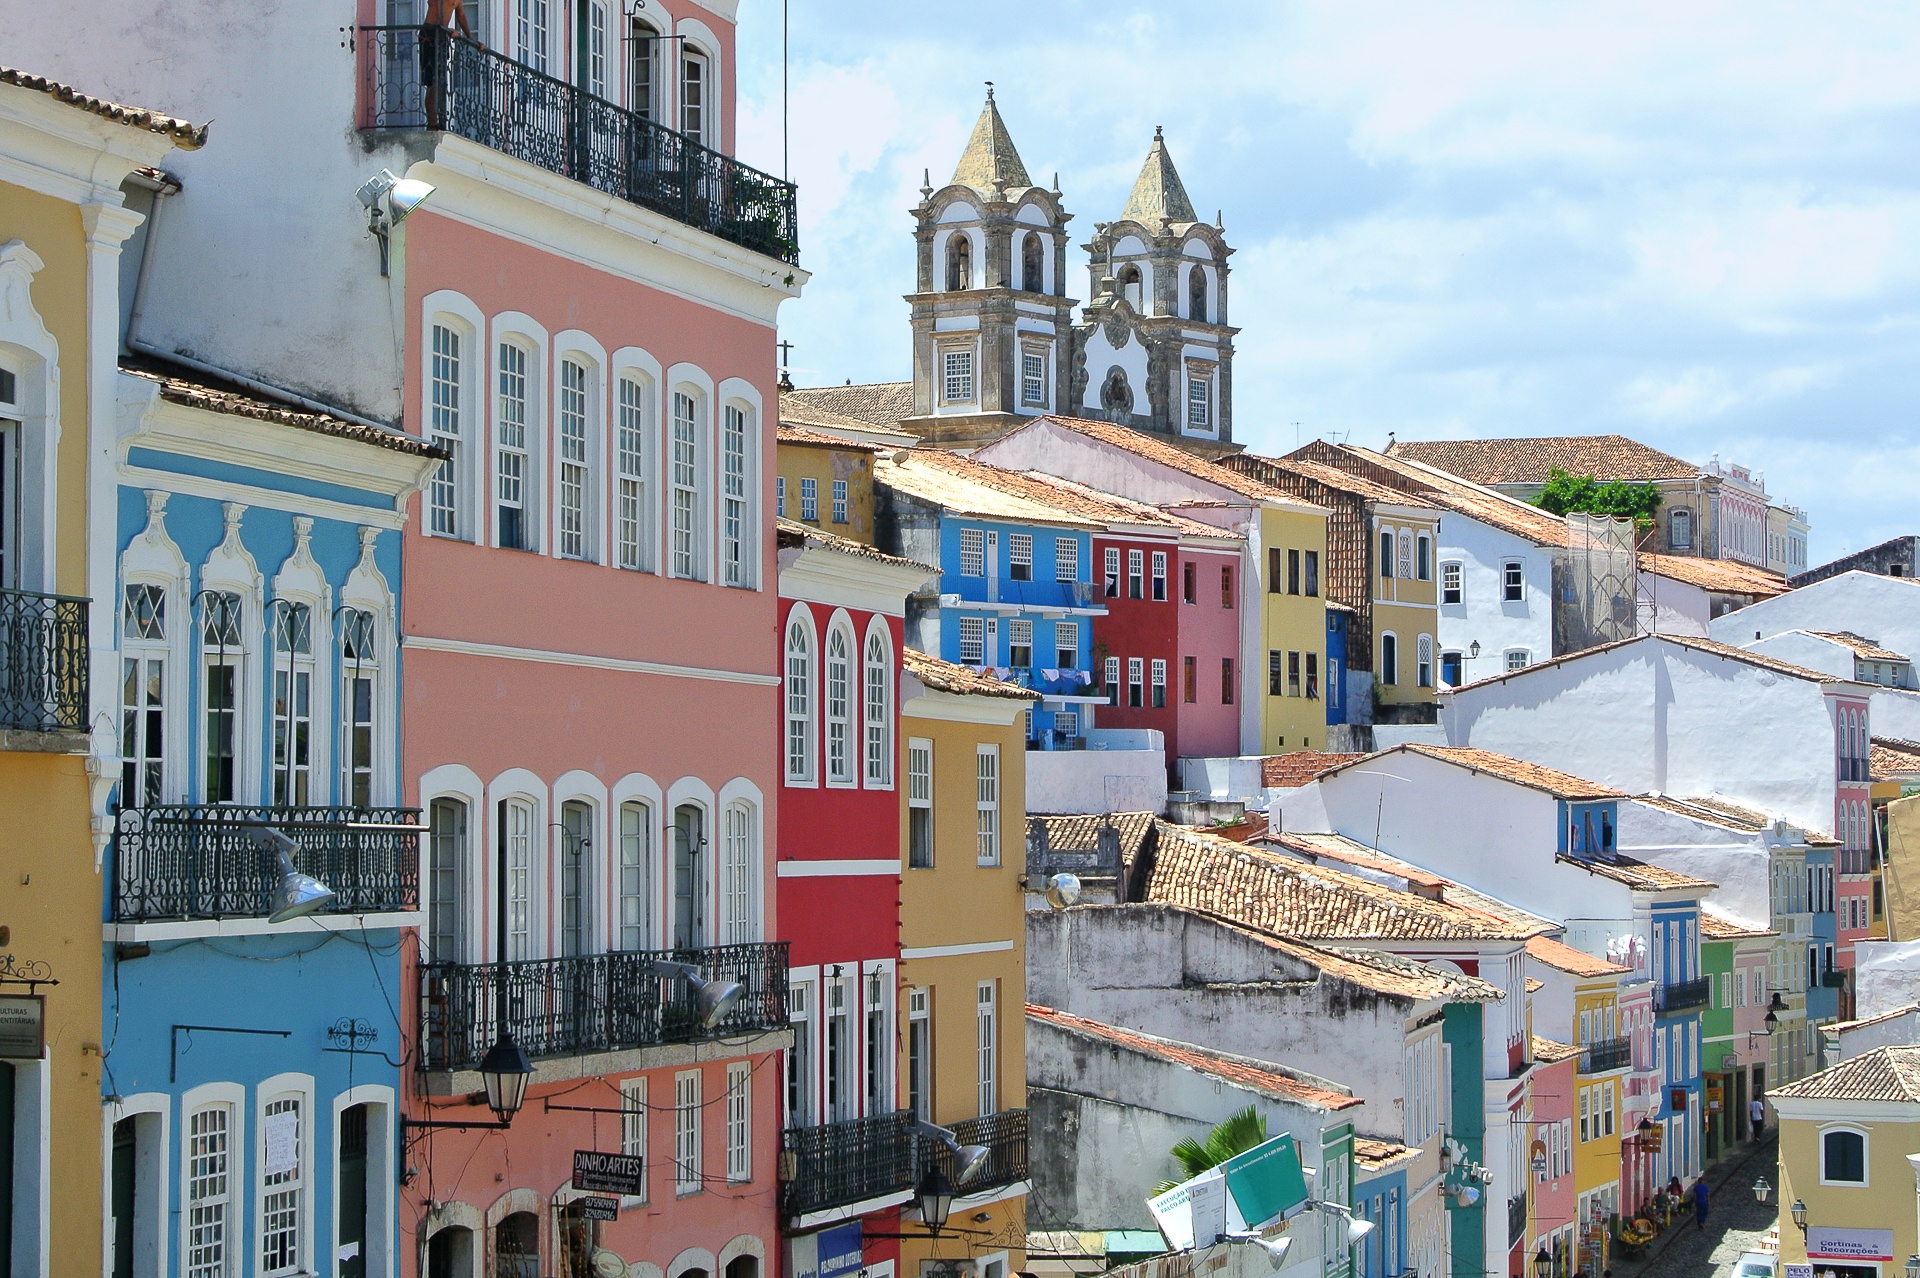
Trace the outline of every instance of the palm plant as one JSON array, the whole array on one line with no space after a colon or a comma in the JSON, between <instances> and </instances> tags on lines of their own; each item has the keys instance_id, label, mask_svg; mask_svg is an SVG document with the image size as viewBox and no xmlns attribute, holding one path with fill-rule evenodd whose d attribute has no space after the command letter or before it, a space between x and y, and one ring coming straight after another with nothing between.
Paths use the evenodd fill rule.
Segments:
<instances>
[{"instance_id":1,"label":"palm plant","mask_svg":"<svg viewBox=\"0 0 1920 1278\"><path fill-rule=\"evenodd\" d=\"M1169 1151L1184 1172L1183 1180L1190 1180L1238 1155L1257 1147L1268 1139L1266 1122L1252 1105L1230 1116L1211 1129L1204 1143L1185 1137ZM1163 1181L1155 1191L1161 1193L1173 1188L1180 1182Z\"/></svg>"}]
</instances>

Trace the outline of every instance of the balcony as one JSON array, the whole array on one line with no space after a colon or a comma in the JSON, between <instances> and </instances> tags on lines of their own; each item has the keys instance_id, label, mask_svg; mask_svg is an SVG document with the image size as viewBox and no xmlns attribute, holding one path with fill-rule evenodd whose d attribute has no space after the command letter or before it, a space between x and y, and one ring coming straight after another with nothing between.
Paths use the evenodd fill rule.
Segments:
<instances>
[{"instance_id":1,"label":"balcony","mask_svg":"<svg viewBox=\"0 0 1920 1278\"><path fill-rule=\"evenodd\" d=\"M1583 1074L1596 1074L1629 1067L1632 1059L1632 1042L1624 1037L1595 1041L1585 1046L1578 1071Z\"/></svg>"},{"instance_id":2,"label":"balcony","mask_svg":"<svg viewBox=\"0 0 1920 1278\"><path fill-rule=\"evenodd\" d=\"M1709 1001L1709 979L1704 977L1694 980L1669 984L1655 988L1656 1010L1662 1014L1673 1015L1704 1008Z\"/></svg>"},{"instance_id":3,"label":"balcony","mask_svg":"<svg viewBox=\"0 0 1920 1278\"><path fill-rule=\"evenodd\" d=\"M798 262L795 187L571 84L527 67L474 41L449 34L438 60L440 100L429 103L422 72L436 63L417 26L361 26L357 46L361 89L361 128L370 131L443 130L578 182L745 248L790 263Z\"/></svg>"},{"instance_id":4,"label":"balcony","mask_svg":"<svg viewBox=\"0 0 1920 1278\"><path fill-rule=\"evenodd\" d=\"M1524 1193L1508 1198L1507 1207L1508 1231L1508 1246L1509 1250L1524 1239L1526 1222L1526 1197Z\"/></svg>"},{"instance_id":5,"label":"balcony","mask_svg":"<svg viewBox=\"0 0 1920 1278\"><path fill-rule=\"evenodd\" d=\"M14 590L0 590L0 729L39 732L85 732L89 692L88 614L89 600Z\"/></svg>"},{"instance_id":6,"label":"balcony","mask_svg":"<svg viewBox=\"0 0 1920 1278\"><path fill-rule=\"evenodd\" d=\"M418 910L420 810L409 808L261 807L229 805L168 805L120 810L117 820L111 911L117 923L266 917L281 876L276 859L257 845L253 836L265 826L292 837L298 850L290 854L296 868L324 882L338 897L326 913L357 915Z\"/></svg>"},{"instance_id":7,"label":"balcony","mask_svg":"<svg viewBox=\"0 0 1920 1278\"><path fill-rule=\"evenodd\" d=\"M923 1149L923 1155L938 1161L959 1195L974 1195L1016 1184L1028 1179L1028 1110L1004 1111L947 1125L961 1145L979 1145L990 1149L989 1157L973 1179L961 1185L953 1165L951 1151L929 1141Z\"/></svg>"},{"instance_id":8,"label":"balcony","mask_svg":"<svg viewBox=\"0 0 1920 1278\"><path fill-rule=\"evenodd\" d=\"M1837 779L1842 782L1868 782L1871 778L1869 760L1863 757L1842 757L1837 760Z\"/></svg>"},{"instance_id":9,"label":"balcony","mask_svg":"<svg viewBox=\"0 0 1920 1278\"><path fill-rule=\"evenodd\" d=\"M489 964L432 964L421 967L421 1068L431 1071L474 1070L498 1036L501 984L504 980L506 1027L531 1058L547 1059L670 1044L709 1041L787 1028L787 944L780 941L702 948L625 952ZM652 963L658 958L696 965L705 977L741 983L746 992L726 1017L711 1030L702 1024L684 981L664 976Z\"/></svg>"},{"instance_id":10,"label":"balcony","mask_svg":"<svg viewBox=\"0 0 1920 1278\"><path fill-rule=\"evenodd\" d=\"M1869 849L1855 848L1843 848L1835 850L1834 857L1836 872L1841 875L1869 875L1872 871L1872 854Z\"/></svg>"},{"instance_id":11,"label":"balcony","mask_svg":"<svg viewBox=\"0 0 1920 1278\"><path fill-rule=\"evenodd\" d=\"M961 608L998 608L1009 611L1060 613L1076 610L1095 615L1107 613L1106 599L1092 582L1020 580L1004 577L950 575L944 580L942 606Z\"/></svg>"},{"instance_id":12,"label":"balcony","mask_svg":"<svg viewBox=\"0 0 1920 1278\"><path fill-rule=\"evenodd\" d=\"M787 1130L783 1135L786 1181L782 1193L783 1211L794 1217L910 1192L917 1182L919 1142L910 1110Z\"/></svg>"}]
</instances>

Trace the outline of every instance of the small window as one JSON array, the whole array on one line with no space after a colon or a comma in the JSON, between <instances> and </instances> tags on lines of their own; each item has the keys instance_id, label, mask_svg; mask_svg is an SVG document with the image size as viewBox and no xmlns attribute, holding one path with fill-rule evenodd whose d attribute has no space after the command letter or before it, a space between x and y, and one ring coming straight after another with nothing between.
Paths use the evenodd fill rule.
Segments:
<instances>
[{"instance_id":1,"label":"small window","mask_svg":"<svg viewBox=\"0 0 1920 1278\"><path fill-rule=\"evenodd\" d=\"M1319 653L1308 650L1305 654L1306 675L1305 694L1308 700L1317 700L1319 696Z\"/></svg>"},{"instance_id":2,"label":"small window","mask_svg":"<svg viewBox=\"0 0 1920 1278\"><path fill-rule=\"evenodd\" d=\"M908 868L932 868L934 847L933 802L933 742L928 739L910 739L908 743Z\"/></svg>"},{"instance_id":3,"label":"small window","mask_svg":"<svg viewBox=\"0 0 1920 1278\"><path fill-rule=\"evenodd\" d=\"M1015 618L1008 621L1009 665L1016 668L1024 669L1032 667L1032 620L1023 618Z\"/></svg>"},{"instance_id":4,"label":"small window","mask_svg":"<svg viewBox=\"0 0 1920 1278\"><path fill-rule=\"evenodd\" d=\"M980 866L996 866L1000 864L999 749L998 745L978 745L976 755L976 860Z\"/></svg>"},{"instance_id":5,"label":"small window","mask_svg":"<svg viewBox=\"0 0 1920 1278\"><path fill-rule=\"evenodd\" d=\"M1285 576L1283 565L1286 551L1279 547L1268 547L1267 578L1268 593L1281 594L1285 592L1284 580Z\"/></svg>"},{"instance_id":6,"label":"small window","mask_svg":"<svg viewBox=\"0 0 1920 1278\"><path fill-rule=\"evenodd\" d=\"M1234 605L1234 575L1232 566L1223 566L1221 570L1221 582L1222 602L1221 606L1225 609L1232 609Z\"/></svg>"},{"instance_id":7,"label":"small window","mask_svg":"<svg viewBox=\"0 0 1920 1278\"><path fill-rule=\"evenodd\" d=\"M1522 562L1516 560L1505 561L1503 572L1503 599L1510 602L1524 600L1524 579Z\"/></svg>"},{"instance_id":8,"label":"small window","mask_svg":"<svg viewBox=\"0 0 1920 1278\"><path fill-rule=\"evenodd\" d=\"M848 480L835 478L832 482L832 523L845 525L849 522Z\"/></svg>"},{"instance_id":9,"label":"small window","mask_svg":"<svg viewBox=\"0 0 1920 1278\"><path fill-rule=\"evenodd\" d=\"M1009 578L1015 581L1032 581L1033 547L1033 539L1030 534L1014 533L1008 537L1009 555Z\"/></svg>"},{"instance_id":10,"label":"small window","mask_svg":"<svg viewBox=\"0 0 1920 1278\"><path fill-rule=\"evenodd\" d=\"M1163 659L1152 659L1150 671L1152 706L1157 709L1164 708L1166 704L1167 662Z\"/></svg>"},{"instance_id":11,"label":"small window","mask_svg":"<svg viewBox=\"0 0 1920 1278\"><path fill-rule=\"evenodd\" d=\"M1055 580L1061 582L1076 582L1078 578L1079 543L1076 539L1069 537L1056 538L1055 559Z\"/></svg>"},{"instance_id":12,"label":"small window","mask_svg":"<svg viewBox=\"0 0 1920 1278\"><path fill-rule=\"evenodd\" d=\"M1669 518L1669 536L1670 548L1676 550L1690 550L1693 546L1693 512L1688 508L1683 506L1672 509ZM1892 575L1900 575L1897 565Z\"/></svg>"},{"instance_id":13,"label":"small window","mask_svg":"<svg viewBox=\"0 0 1920 1278\"><path fill-rule=\"evenodd\" d=\"M1389 531L1382 531L1379 535L1379 574L1382 579L1391 579L1394 575L1393 567L1395 555L1393 534Z\"/></svg>"},{"instance_id":14,"label":"small window","mask_svg":"<svg viewBox=\"0 0 1920 1278\"><path fill-rule=\"evenodd\" d=\"M1189 318L1198 322L1208 322L1208 297L1207 276L1204 268L1197 265L1191 268L1188 281L1189 287Z\"/></svg>"},{"instance_id":15,"label":"small window","mask_svg":"<svg viewBox=\"0 0 1920 1278\"><path fill-rule=\"evenodd\" d=\"M1047 356L1043 349L1029 347L1022 350L1022 403L1035 408L1046 406Z\"/></svg>"},{"instance_id":16,"label":"small window","mask_svg":"<svg viewBox=\"0 0 1920 1278\"><path fill-rule=\"evenodd\" d=\"M1416 575L1418 580L1427 581L1432 580L1432 541L1427 535L1423 534L1417 538L1417 560Z\"/></svg>"},{"instance_id":17,"label":"small window","mask_svg":"<svg viewBox=\"0 0 1920 1278\"><path fill-rule=\"evenodd\" d=\"M973 529L962 529L960 533L960 572L961 576L978 577L983 576L985 568L984 535L983 530Z\"/></svg>"},{"instance_id":18,"label":"small window","mask_svg":"<svg viewBox=\"0 0 1920 1278\"><path fill-rule=\"evenodd\" d=\"M1422 634L1417 637L1416 660L1416 682L1419 687L1429 688L1433 686L1433 665L1434 643L1432 635Z\"/></svg>"},{"instance_id":19,"label":"small window","mask_svg":"<svg viewBox=\"0 0 1920 1278\"><path fill-rule=\"evenodd\" d=\"M1103 553L1103 582L1105 598L1119 598L1121 576L1120 571L1120 549L1113 547L1106 547Z\"/></svg>"},{"instance_id":20,"label":"small window","mask_svg":"<svg viewBox=\"0 0 1920 1278\"><path fill-rule=\"evenodd\" d=\"M1310 597L1316 597L1320 594L1319 579L1319 565L1320 555L1318 551L1309 549L1303 552L1304 558L1304 571L1303 594Z\"/></svg>"},{"instance_id":21,"label":"small window","mask_svg":"<svg viewBox=\"0 0 1920 1278\"><path fill-rule=\"evenodd\" d=\"M1155 601L1165 601L1167 597L1167 554L1163 551L1154 551L1152 555L1152 589L1151 598Z\"/></svg>"},{"instance_id":22,"label":"small window","mask_svg":"<svg viewBox=\"0 0 1920 1278\"><path fill-rule=\"evenodd\" d=\"M1397 636L1385 632L1381 637L1380 646L1380 683L1389 686L1398 685Z\"/></svg>"},{"instance_id":23,"label":"small window","mask_svg":"<svg viewBox=\"0 0 1920 1278\"><path fill-rule=\"evenodd\" d=\"M943 353L943 396L946 403L969 403L974 399L973 384L973 352L969 350L948 350Z\"/></svg>"},{"instance_id":24,"label":"small window","mask_svg":"<svg viewBox=\"0 0 1920 1278\"><path fill-rule=\"evenodd\" d=\"M1183 565L1183 601L1188 604L1195 604L1197 600L1197 574L1196 565L1190 561Z\"/></svg>"},{"instance_id":25,"label":"small window","mask_svg":"<svg viewBox=\"0 0 1920 1278\"><path fill-rule=\"evenodd\" d=\"M706 58L689 52L683 60L682 85L682 132L691 139L704 144L707 140L707 89L708 67Z\"/></svg>"},{"instance_id":26,"label":"small window","mask_svg":"<svg viewBox=\"0 0 1920 1278\"><path fill-rule=\"evenodd\" d=\"M972 274L972 247L970 237L963 232L954 232L949 239L947 249L947 291L961 291L971 288Z\"/></svg>"},{"instance_id":27,"label":"small window","mask_svg":"<svg viewBox=\"0 0 1920 1278\"><path fill-rule=\"evenodd\" d=\"M1127 659L1128 704L1129 708L1142 708L1144 697L1144 659L1135 657Z\"/></svg>"},{"instance_id":28,"label":"small window","mask_svg":"<svg viewBox=\"0 0 1920 1278\"><path fill-rule=\"evenodd\" d=\"M1212 378L1190 375L1187 383L1188 391L1187 400L1188 408L1187 421L1190 428L1209 430L1212 425Z\"/></svg>"},{"instance_id":29,"label":"small window","mask_svg":"<svg viewBox=\"0 0 1920 1278\"><path fill-rule=\"evenodd\" d=\"M802 522L818 523L818 490L817 479L812 477L803 477L800 481L800 518Z\"/></svg>"},{"instance_id":30,"label":"small window","mask_svg":"<svg viewBox=\"0 0 1920 1278\"><path fill-rule=\"evenodd\" d=\"M1520 670L1531 664L1530 650L1520 649L1512 649L1505 652L1505 670L1511 672Z\"/></svg>"},{"instance_id":31,"label":"small window","mask_svg":"<svg viewBox=\"0 0 1920 1278\"><path fill-rule=\"evenodd\" d=\"M959 621L959 658L962 663L984 664L985 658L984 619L976 617L961 617Z\"/></svg>"},{"instance_id":32,"label":"small window","mask_svg":"<svg viewBox=\"0 0 1920 1278\"><path fill-rule=\"evenodd\" d=\"M1120 661L1118 657L1108 656L1104 662L1104 684L1110 704L1117 707L1120 703Z\"/></svg>"},{"instance_id":33,"label":"small window","mask_svg":"<svg viewBox=\"0 0 1920 1278\"><path fill-rule=\"evenodd\" d=\"M1460 604L1462 600L1462 583L1463 565L1457 562L1446 562L1441 565L1441 604Z\"/></svg>"},{"instance_id":34,"label":"small window","mask_svg":"<svg viewBox=\"0 0 1920 1278\"><path fill-rule=\"evenodd\" d=\"M1463 682L1463 654L1458 651L1444 651L1441 655L1441 681L1447 687L1460 687Z\"/></svg>"},{"instance_id":35,"label":"small window","mask_svg":"<svg viewBox=\"0 0 1920 1278\"><path fill-rule=\"evenodd\" d=\"M1221 675L1222 679L1221 692L1221 705L1235 705L1235 664L1233 658L1221 658Z\"/></svg>"},{"instance_id":36,"label":"small window","mask_svg":"<svg viewBox=\"0 0 1920 1278\"><path fill-rule=\"evenodd\" d=\"M1182 683L1183 701L1188 704L1195 704L1197 700L1197 658L1187 655L1183 660L1183 679Z\"/></svg>"},{"instance_id":37,"label":"small window","mask_svg":"<svg viewBox=\"0 0 1920 1278\"><path fill-rule=\"evenodd\" d=\"M1301 552L1296 549L1288 549L1286 556L1286 594L1295 595L1301 594Z\"/></svg>"},{"instance_id":38,"label":"small window","mask_svg":"<svg viewBox=\"0 0 1920 1278\"><path fill-rule=\"evenodd\" d=\"M1825 1132L1822 1137L1822 1179L1824 1183L1855 1184L1866 1185L1866 1138L1859 1132L1844 1129Z\"/></svg>"},{"instance_id":39,"label":"small window","mask_svg":"<svg viewBox=\"0 0 1920 1278\"><path fill-rule=\"evenodd\" d=\"M1286 696L1299 698L1302 694L1302 669L1301 652L1294 650L1286 653Z\"/></svg>"},{"instance_id":40,"label":"small window","mask_svg":"<svg viewBox=\"0 0 1920 1278\"><path fill-rule=\"evenodd\" d=\"M1128 598L1138 600L1143 597L1144 562L1143 551L1131 549L1127 552L1128 568Z\"/></svg>"},{"instance_id":41,"label":"small window","mask_svg":"<svg viewBox=\"0 0 1920 1278\"><path fill-rule=\"evenodd\" d=\"M1072 621L1055 622L1055 666L1063 670L1078 669L1078 641L1080 633L1079 623Z\"/></svg>"},{"instance_id":42,"label":"small window","mask_svg":"<svg viewBox=\"0 0 1920 1278\"><path fill-rule=\"evenodd\" d=\"M1269 650L1269 695L1276 697L1285 695L1284 670L1285 653L1281 650Z\"/></svg>"},{"instance_id":43,"label":"small window","mask_svg":"<svg viewBox=\"0 0 1920 1278\"><path fill-rule=\"evenodd\" d=\"M776 514L778 518L785 518L787 514L787 481L785 476L777 476L776 481Z\"/></svg>"}]
</instances>

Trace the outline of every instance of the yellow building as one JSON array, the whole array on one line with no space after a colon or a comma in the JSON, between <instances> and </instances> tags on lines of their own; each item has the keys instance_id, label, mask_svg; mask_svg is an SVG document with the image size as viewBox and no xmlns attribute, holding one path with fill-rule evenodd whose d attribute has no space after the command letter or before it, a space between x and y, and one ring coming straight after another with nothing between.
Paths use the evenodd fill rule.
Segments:
<instances>
[{"instance_id":1,"label":"yellow building","mask_svg":"<svg viewBox=\"0 0 1920 1278\"><path fill-rule=\"evenodd\" d=\"M1881 921L1887 940L1902 941L1920 938L1920 794L1890 800L1885 806L1879 832L1882 837L1882 862L1877 880L1884 916Z\"/></svg>"},{"instance_id":2,"label":"yellow building","mask_svg":"<svg viewBox=\"0 0 1920 1278\"><path fill-rule=\"evenodd\" d=\"M1407 504L1414 499L1403 498L1398 501L1372 503L1374 537L1372 623L1376 704L1385 705L1434 704L1437 679L1437 576L1438 512L1425 504Z\"/></svg>"},{"instance_id":3,"label":"yellow building","mask_svg":"<svg viewBox=\"0 0 1920 1278\"><path fill-rule=\"evenodd\" d=\"M1914 922L1910 917L1904 937L1890 932L1888 897L1894 875L1893 857L1892 804L1920 791L1920 748L1908 742L1876 739L1870 745L1871 802L1873 813L1873 844L1876 855L1872 860L1871 881L1872 906L1868 939L1912 939ZM1902 809L1904 824L1901 835L1910 856L1920 852L1920 841L1913 838L1912 823L1915 819L1909 809Z\"/></svg>"},{"instance_id":4,"label":"yellow building","mask_svg":"<svg viewBox=\"0 0 1920 1278\"><path fill-rule=\"evenodd\" d=\"M1025 715L1036 694L907 649L901 696L902 773L907 780L902 836L900 1021L906 1102L918 1115L991 1152L980 1174L957 1187L945 1238L902 1241L899 1273L905 1278L920 1275L922 1260L972 1259L979 1278L1005 1278L1024 1267L1027 1176L1024 1015ZM909 1208L902 1233L918 1233L916 1210Z\"/></svg>"},{"instance_id":5,"label":"yellow building","mask_svg":"<svg viewBox=\"0 0 1920 1278\"><path fill-rule=\"evenodd\" d=\"M872 546L875 542L873 465L878 446L846 439L811 428L782 422L777 429L776 515Z\"/></svg>"},{"instance_id":6,"label":"yellow building","mask_svg":"<svg viewBox=\"0 0 1920 1278\"><path fill-rule=\"evenodd\" d=\"M0 1208L11 1231L13 1274L75 1273L102 1271L102 856L109 830L103 803L116 774L113 577L114 478L93 439L116 435L113 395L119 345L119 257L122 243L143 220L125 205L122 184L160 163L173 147L198 147L206 134L185 122L101 101L19 71L0 71L0 362L0 885L0 1113L9 1119L11 1176L0 1184Z\"/></svg>"},{"instance_id":7,"label":"yellow building","mask_svg":"<svg viewBox=\"0 0 1920 1278\"><path fill-rule=\"evenodd\" d=\"M1915 1173L1920 1160L1920 1046L1880 1047L1769 1092L1779 1125L1780 1259L1786 1265L1812 1263L1822 1276L1831 1269L1836 1278L1889 1278L1904 1272L1905 1259L1920 1249L1916 1232Z\"/></svg>"},{"instance_id":8,"label":"yellow building","mask_svg":"<svg viewBox=\"0 0 1920 1278\"><path fill-rule=\"evenodd\" d=\"M1327 561L1327 511L1323 508L1276 494L1260 502L1260 542L1266 557L1260 621L1265 653L1265 695L1262 702L1261 750L1319 750L1325 748L1327 683L1338 676L1327 664L1325 573ZM1303 666L1311 678L1293 677Z\"/></svg>"}]
</instances>

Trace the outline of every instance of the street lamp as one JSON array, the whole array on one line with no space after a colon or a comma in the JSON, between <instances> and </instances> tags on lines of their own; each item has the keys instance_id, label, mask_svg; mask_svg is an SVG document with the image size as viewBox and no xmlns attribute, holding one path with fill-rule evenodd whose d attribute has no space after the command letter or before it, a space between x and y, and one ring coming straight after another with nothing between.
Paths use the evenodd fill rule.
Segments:
<instances>
[{"instance_id":1,"label":"street lamp","mask_svg":"<svg viewBox=\"0 0 1920 1278\"><path fill-rule=\"evenodd\" d=\"M1773 1033L1779 1022L1778 1013L1788 1010L1781 995L1778 991L1774 991L1764 1020L1768 1033Z\"/></svg>"},{"instance_id":2,"label":"street lamp","mask_svg":"<svg viewBox=\"0 0 1920 1278\"><path fill-rule=\"evenodd\" d=\"M1805 1235L1807 1228L1807 1220L1808 1210L1803 1200L1796 1198L1789 1210L1794 1224Z\"/></svg>"},{"instance_id":3,"label":"street lamp","mask_svg":"<svg viewBox=\"0 0 1920 1278\"><path fill-rule=\"evenodd\" d=\"M1551 1273L1552 1257L1543 1241L1538 1251L1533 1258L1535 1269L1536 1278L1549 1278Z\"/></svg>"},{"instance_id":4,"label":"street lamp","mask_svg":"<svg viewBox=\"0 0 1920 1278\"><path fill-rule=\"evenodd\" d=\"M397 177L385 169L366 181L356 192L357 198L367 210L369 219L368 230L378 241L380 253L380 275L389 276L389 240L392 228L399 224L435 191L434 185L417 179Z\"/></svg>"},{"instance_id":5,"label":"street lamp","mask_svg":"<svg viewBox=\"0 0 1920 1278\"><path fill-rule=\"evenodd\" d=\"M1374 1222L1356 1217L1351 1208L1338 1203L1318 1200L1309 1200L1309 1207L1335 1214L1346 1220L1347 1224L1346 1234L1348 1247L1357 1245L1377 1228Z\"/></svg>"},{"instance_id":6,"label":"street lamp","mask_svg":"<svg viewBox=\"0 0 1920 1278\"><path fill-rule=\"evenodd\" d=\"M1904 1266L1906 1278L1920 1278L1920 1254L1911 1255Z\"/></svg>"},{"instance_id":7,"label":"street lamp","mask_svg":"<svg viewBox=\"0 0 1920 1278\"><path fill-rule=\"evenodd\" d=\"M1763 1175L1753 1184L1753 1192L1758 1202L1765 1204L1771 1195L1772 1187ZM1920 1274L1915 1277L1920 1278Z\"/></svg>"},{"instance_id":8,"label":"street lamp","mask_svg":"<svg viewBox=\"0 0 1920 1278\"><path fill-rule=\"evenodd\" d=\"M953 1188L938 1165L934 1163L928 1170L915 1190L922 1222L931 1234L938 1235L947 1222L950 1212L953 1195Z\"/></svg>"}]
</instances>

